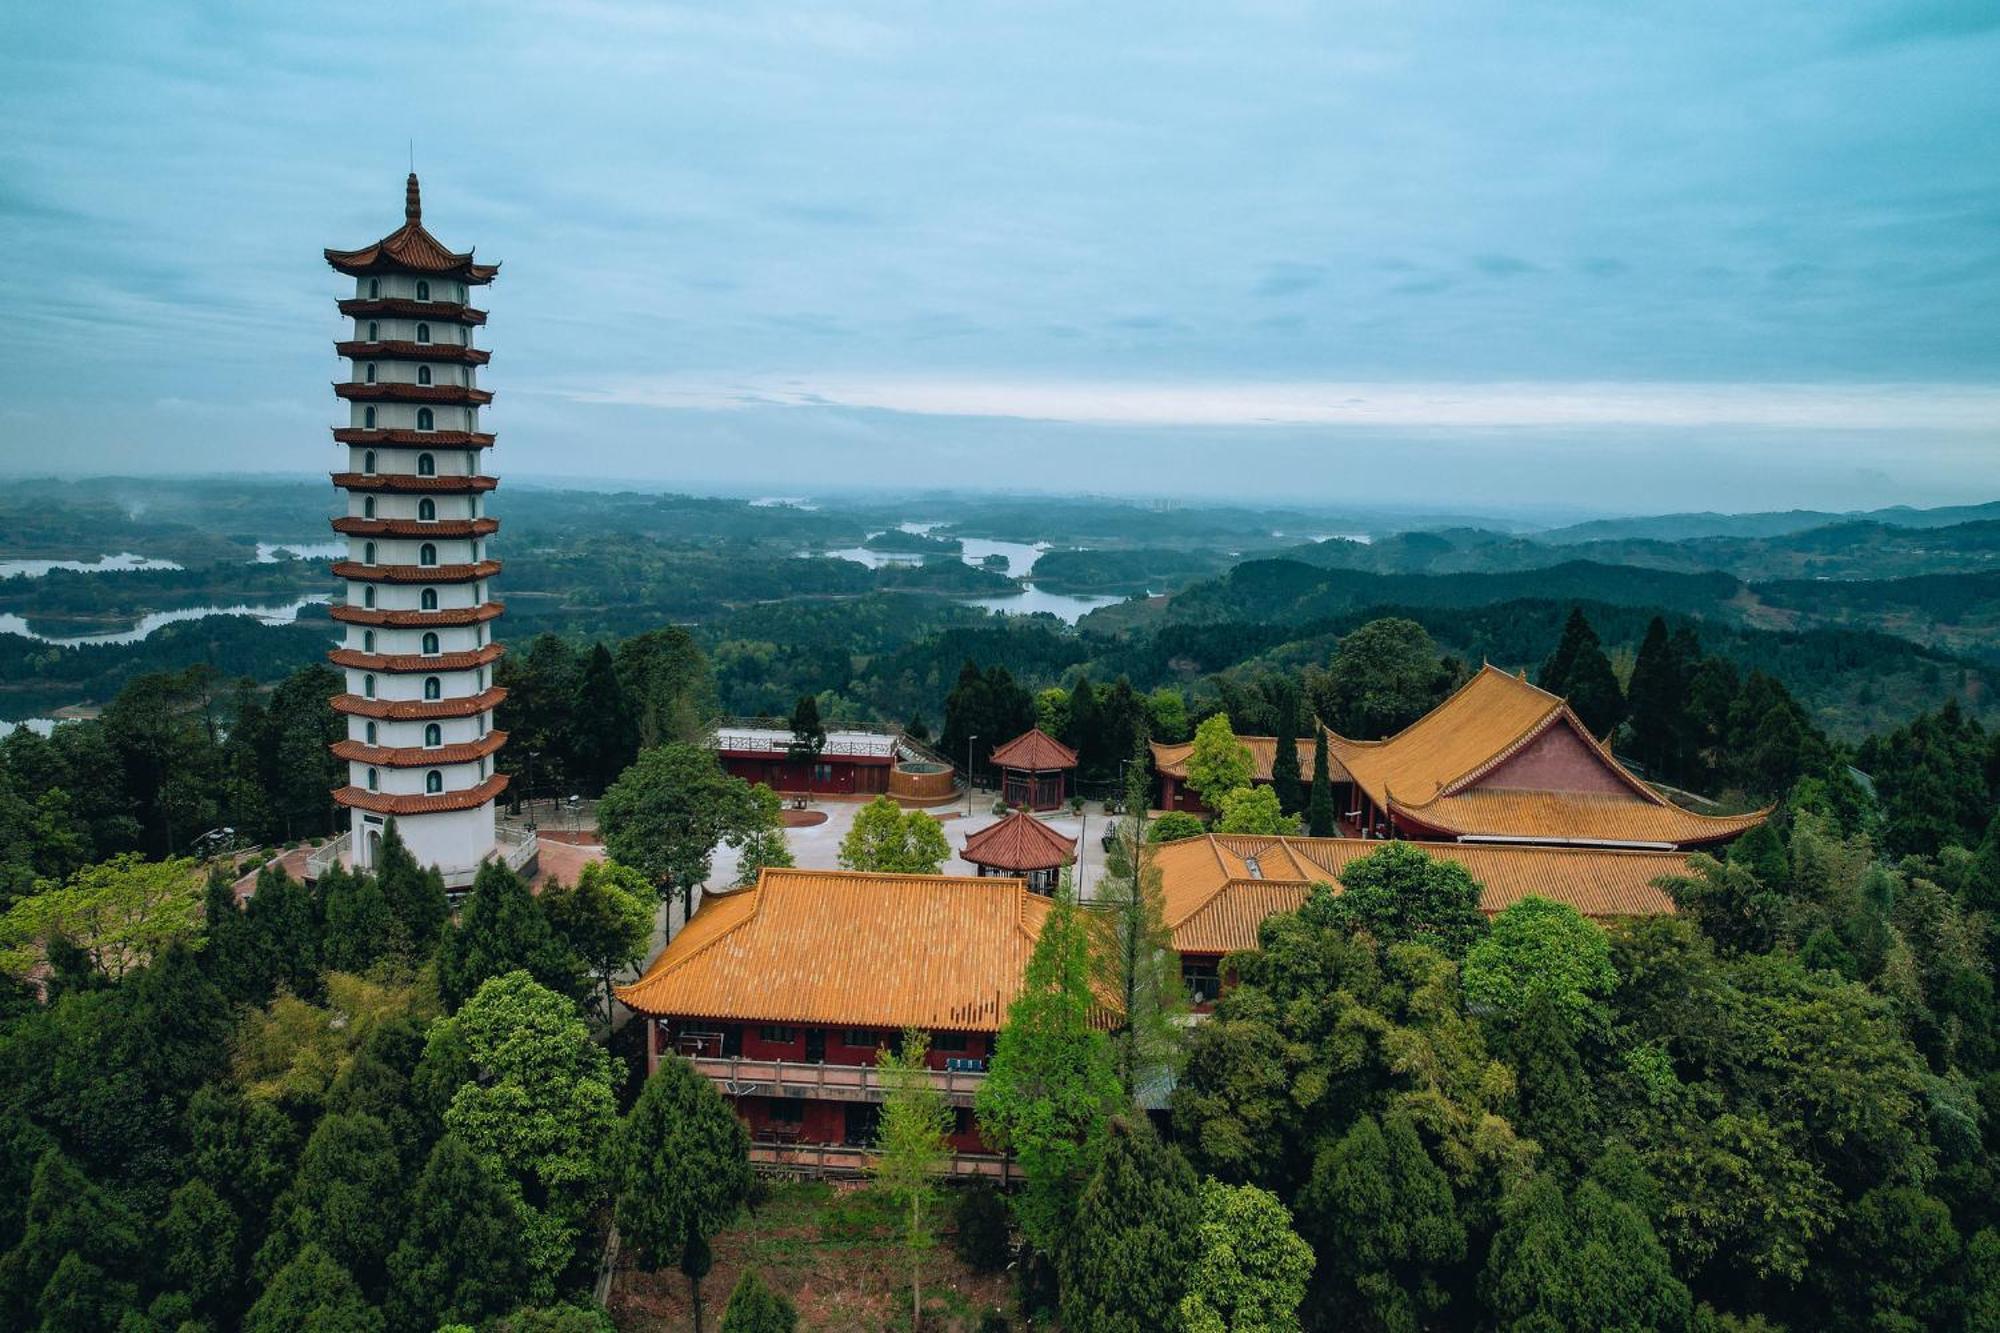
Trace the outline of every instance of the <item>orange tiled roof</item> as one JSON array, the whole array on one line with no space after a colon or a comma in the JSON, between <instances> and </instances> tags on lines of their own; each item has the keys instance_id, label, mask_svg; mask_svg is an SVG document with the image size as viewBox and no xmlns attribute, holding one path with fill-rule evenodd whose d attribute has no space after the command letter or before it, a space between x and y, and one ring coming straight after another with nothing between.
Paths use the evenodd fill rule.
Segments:
<instances>
[{"instance_id":1,"label":"orange tiled roof","mask_svg":"<svg viewBox=\"0 0 2000 1333\"><path fill-rule=\"evenodd\" d=\"M1186 776L1186 762L1193 748L1192 742L1170 744L1149 742L1155 768L1160 773L1184 780ZM1277 738L1268 736L1240 736L1236 739L1249 750L1252 760L1254 780L1268 782L1272 779L1277 747ZM1313 760L1313 740L1309 734L1294 741L1303 777L1310 779ZM1329 755L1330 775L1334 781L1345 777L1330 750Z\"/></svg>"},{"instance_id":2,"label":"orange tiled roof","mask_svg":"<svg viewBox=\"0 0 2000 1333\"><path fill-rule=\"evenodd\" d=\"M1542 791L1478 787L1452 795L1441 795L1422 805L1394 801L1389 807L1403 826L1414 825L1451 838L1516 838L1546 843L1656 845L1662 848L1686 848L1733 838L1765 821L1770 810L1727 816L1702 815L1665 802L1649 803L1616 794Z\"/></svg>"},{"instance_id":3,"label":"orange tiled roof","mask_svg":"<svg viewBox=\"0 0 2000 1333\"><path fill-rule=\"evenodd\" d=\"M1249 837L1208 835L1150 848L1149 862L1161 872L1165 920L1179 952L1226 953L1257 946L1257 926L1270 914L1297 909L1312 881L1326 882L1337 888L1345 865L1386 845L1376 840ZM1530 895L1563 902L1584 915L1599 920L1673 913L1671 897L1654 882L1664 876L1686 874L1688 856L1677 852L1411 842L1406 844L1436 858L1461 864L1482 886L1481 909L1490 916Z\"/></svg>"},{"instance_id":4,"label":"orange tiled roof","mask_svg":"<svg viewBox=\"0 0 2000 1333\"><path fill-rule=\"evenodd\" d=\"M372 245L354 251L324 250L326 261L337 270L355 276L399 270L448 275L473 285L491 283L501 266L474 264L471 250L462 254L450 251L422 227L419 182L413 171L406 181L405 225Z\"/></svg>"},{"instance_id":5,"label":"orange tiled roof","mask_svg":"<svg viewBox=\"0 0 2000 1333\"><path fill-rule=\"evenodd\" d=\"M1049 771L1074 768L1077 764L1077 753L1037 727L997 748L991 753L990 762L994 767L1028 771Z\"/></svg>"},{"instance_id":6,"label":"orange tiled roof","mask_svg":"<svg viewBox=\"0 0 2000 1333\"><path fill-rule=\"evenodd\" d=\"M332 795L335 802L343 806L399 816L473 809L495 799L505 790L509 780L507 775L495 774L476 786L460 791L432 795L371 792L363 788L349 785L334 789Z\"/></svg>"},{"instance_id":7,"label":"orange tiled roof","mask_svg":"<svg viewBox=\"0 0 2000 1333\"><path fill-rule=\"evenodd\" d=\"M1016 812L968 836L961 852L962 859L977 865L1024 872L1071 865L1075 858L1075 841L1026 812Z\"/></svg>"},{"instance_id":8,"label":"orange tiled roof","mask_svg":"<svg viewBox=\"0 0 2000 1333\"><path fill-rule=\"evenodd\" d=\"M754 888L705 896L700 908L636 982L617 990L620 1000L641 1013L738 1021L839 1024L996 1032L1015 994L1050 904L1015 879L765 868Z\"/></svg>"}]
</instances>

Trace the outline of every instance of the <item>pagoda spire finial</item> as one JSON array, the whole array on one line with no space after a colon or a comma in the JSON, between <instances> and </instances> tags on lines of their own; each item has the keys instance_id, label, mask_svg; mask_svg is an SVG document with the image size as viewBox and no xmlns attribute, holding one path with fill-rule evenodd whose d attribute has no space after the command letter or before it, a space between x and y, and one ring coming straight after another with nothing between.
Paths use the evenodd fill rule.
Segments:
<instances>
[{"instance_id":1,"label":"pagoda spire finial","mask_svg":"<svg viewBox=\"0 0 2000 1333\"><path fill-rule=\"evenodd\" d=\"M411 171L407 177L405 213L406 221L413 224L421 222L421 206L419 181L415 172Z\"/></svg>"}]
</instances>

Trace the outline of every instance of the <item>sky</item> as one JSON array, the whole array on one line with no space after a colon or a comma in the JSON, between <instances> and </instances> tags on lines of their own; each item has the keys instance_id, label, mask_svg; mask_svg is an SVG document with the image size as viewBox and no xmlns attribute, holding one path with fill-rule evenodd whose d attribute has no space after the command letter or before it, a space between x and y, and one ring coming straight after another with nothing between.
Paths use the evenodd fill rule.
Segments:
<instances>
[{"instance_id":1,"label":"sky","mask_svg":"<svg viewBox=\"0 0 2000 1333\"><path fill-rule=\"evenodd\" d=\"M97 1L14 6L0 33L0 475L331 471L341 283L319 251L362 246L401 225L403 177L414 158L432 233L504 268L485 296L496 471L509 476L766 494L918 487L1601 512L1938 504L2000 498L2000 6L1989 0L1386 0L1349 3L636 3L339 5Z\"/></svg>"}]
</instances>

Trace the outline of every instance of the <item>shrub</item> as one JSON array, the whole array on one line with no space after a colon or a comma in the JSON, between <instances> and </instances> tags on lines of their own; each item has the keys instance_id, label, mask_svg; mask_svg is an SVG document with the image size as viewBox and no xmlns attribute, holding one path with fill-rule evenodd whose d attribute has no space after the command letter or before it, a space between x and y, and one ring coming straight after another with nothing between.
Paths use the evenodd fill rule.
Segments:
<instances>
[{"instance_id":1,"label":"shrub","mask_svg":"<svg viewBox=\"0 0 2000 1333\"><path fill-rule=\"evenodd\" d=\"M977 1328L977 1333L1010 1333L1012 1326L1005 1313L996 1308L990 1308L981 1315Z\"/></svg>"},{"instance_id":2,"label":"shrub","mask_svg":"<svg viewBox=\"0 0 2000 1333\"><path fill-rule=\"evenodd\" d=\"M1004 1269L1013 1256L1008 1211L1004 1200L996 1190L984 1184L977 1184L961 1191L954 1207L955 1237L954 1246L961 1259L976 1272L995 1272Z\"/></svg>"}]
</instances>

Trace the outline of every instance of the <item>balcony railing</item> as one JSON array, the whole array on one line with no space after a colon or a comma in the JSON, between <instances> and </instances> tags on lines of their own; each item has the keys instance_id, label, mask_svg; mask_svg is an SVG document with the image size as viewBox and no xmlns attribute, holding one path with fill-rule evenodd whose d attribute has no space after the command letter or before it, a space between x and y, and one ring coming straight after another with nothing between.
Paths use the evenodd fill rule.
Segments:
<instances>
[{"instance_id":1,"label":"balcony railing","mask_svg":"<svg viewBox=\"0 0 2000 1333\"><path fill-rule=\"evenodd\" d=\"M344 832L327 840L309 853L306 862L305 874L307 879L316 881L332 869L346 863L351 842L351 832Z\"/></svg>"},{"instance_id":2,"label":"balcony railing","mask_svg":"<svg viewBox=\"0 0 2000 1333\"><path fill-rule=\"evenodd\" d=\"M753 1168L772 1175L844 1176L859 1177L867 1174L877 1154L869 1149L843 1145L799 1144L777 1144L753 1142L748 1152ZM988 1179L1005 1184L1017 1178L1018 1174L1011 1158L993 1154L953 1153L950 1157L947 1172L951 1177Z\"/></svg>"},{"instance_id":3,"label":"balcony railing","mask_svg":"<svg viewBox=\"0 0 2000 1333\"><path fill-rule=\"evenodd\" d=\"M697 1070L730 1096L792 1097L834 1101L881 1102L886 1092L879 1068L872 1065L848 1065L813 1062L752 1060L739 1057L697 1057L692 1060ZM926 1071L931 1083L953 1106L970 1106L986 1075L982 1072L946 1069Z\"/></svg>"},{"instance_id":4,"label":"balcony railing","mask_svg":"<svg viewBox=\"0 0 2000 1333\"><path fill-rule=\"evenodd\" d=\"M532 827L504 820L495 824L496 852L510 870L519 873L534 859L538 851L538 835Z\"/></svg>"}]
</instances>

